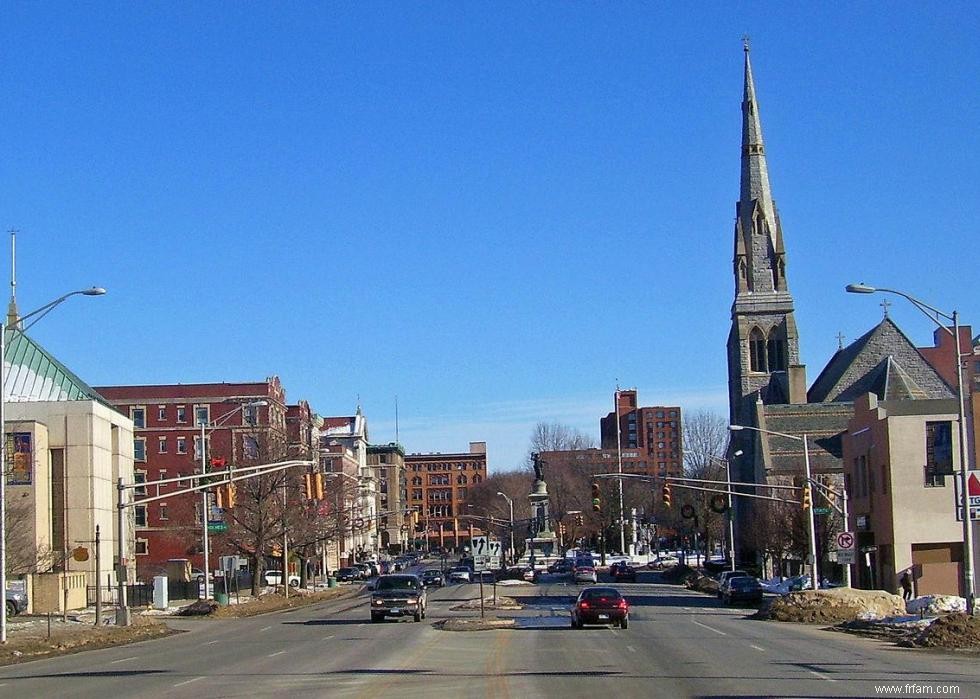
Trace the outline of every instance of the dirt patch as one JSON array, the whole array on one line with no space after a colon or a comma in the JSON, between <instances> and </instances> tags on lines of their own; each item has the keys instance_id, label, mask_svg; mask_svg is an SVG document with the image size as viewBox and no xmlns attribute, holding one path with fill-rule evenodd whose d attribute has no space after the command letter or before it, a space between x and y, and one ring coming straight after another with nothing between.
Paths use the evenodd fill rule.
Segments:
<instances>
[{"instance_id":1,"label":"dirt patch","mask_svg":"<svg viewBox=\"0 0 980 699\"><path fill-rule=\"evenodd\" d=\"M661 574L661 578L665 583L680 584L686 584L688 580L697 578L700 574L693 569L683 564L679 564L666 569Z\"/></svg>"},{"instance_id":2,"label":"dirt patch","mask_svg":"<svg viewBox=\"0 0 980 699\"><path fill-rule=\"evenodd\" d=\"M512 598L498 595L495 601L493 597L487 597L484 601L484 608L490 610L519 610L524 608ZM479 598L474 600L468 600L451 608L451 611L478 611L481 607Z\"/></svg>"},{"instance_id":3,"label":"dirt patch","mask_svg":"<svg viewBox=\"0 0 980 699\"><path fill-rule=\"evenodd\" d=\"M906 640L901 645L915 647L980 650L980 618L963 613L958 613L940 617L912 638Z\"/></svg>"},{"instance_id":4,"label":"dirt patch","mask_svg":"<svg viewBox=\"0 0 980 699\"><path fill-rule=\"evenodd\" d=\"M904 602L900 596L878 590L857 590L849 588L836 588L825 590L809 590L791 593L773 599L755 614L756 618L768 620L823 624L833 624L860 619L883 618L905 614Z\"/></svg>"},{"instance_id":5,"label":"dirt patch","mask_svg":"<svg viewBox=\"0 0 980 699\"><path fill-rule=\"evenodd\" d=\"M688 577L684 584L689 589L716 595L719 589L718 581L711 577L696 574Z\"/></svg>"},{"instance_id":6,"label":"dirt patch","mask_svg":"<svg viewBox=\"0 0 980 699\"><path fill-rule=\"evenodd\" d=\"M136 617L132 626L122 627L111 625L98 627L80 623L59 624L52 628L51 638L47 638L47 628L44 624L24 630L14 630L8 637L8 643L0 647L0 666L41 658L121 645L163 637L178 632L157 621Z\"/></svg>"},{"instance_id":7,"label":"dirt patch","mask_svg":"<svg viewBox=\"0 0 980 699\"><path fill-rule=\"evenodd\" d=\"M242 604L222 606L216 609L208 618L243 618L271 612L303 607L331 600L354 596L356 590L349 588L335 588L317 592L299 592L291 591L288 598L279 593L270 593Z\"/></svg>"},{"instance_id":8,"label":"dirt patch","mask_svg":"<svg viewBox=\"0 0 980 699\"><path fill-rule=\"evenodd\" d=\"M478 631L511 628L515 627L515 619L495 619L453 618L439 621L432 624L433 628L449 631Z\"/></svg>"}]
</instances>

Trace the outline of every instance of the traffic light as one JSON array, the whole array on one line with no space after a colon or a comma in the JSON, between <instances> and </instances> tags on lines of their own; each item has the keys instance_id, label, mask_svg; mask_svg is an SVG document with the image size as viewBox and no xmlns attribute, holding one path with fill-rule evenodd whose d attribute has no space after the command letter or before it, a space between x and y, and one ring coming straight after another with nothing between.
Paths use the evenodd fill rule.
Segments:
<instances>
[{"instance_id":1,"label":"traffic light","mask_svg":"<svg viewBox=\"0 0 980 699\"><path fill-rule=\"evenodd\" d=\"M322 500L324 497L324 490L323 473L317 472L314 476L314 495L317 500Z\"/></svg>"},{"instance_id":2,"label":"traffic light","mask_svg":"<svg viewBox=\"0 0 980 699\"><path fill-rule=\"evenodd\" d=\"M215 490L215 506L220 509L224 509L224 489L222 486L218 486Z\"/></svg>"},{"instance_id":3,"label":"traffic light","mask_svg":"<svg viewBox=\"0 0 980 699\"><path fill-rule=\"evenodd\" d=\"M307 500L313 499L313 477L311 473L304 473L304 493Z\"/></svg>"},{"instance_id":4,"label":"traffic light","mask_svg":"<svg viewBox=\"0 0 980 699\"><path fill-rule=\"evenodd\" d=\"M669 483L665 483L662 490L662 494L664 505L669 508L671 507L671 489Z\"/></svg>"},{"instance_id":5,"label":"traffic light","mask_svg":"<svg viewBox=\"0 0 980 699\"><path fill-rule=\"evenodd\" d=\"M228 509L235 507L236 497L236 487L234 483L229 483L226 487L225 508Z\"/></svg>"},{"instance_id":6,"label":"traffic light","mask_svg":"<svg viewBox=\"0 0 980 699\"><path fill-rule=\"evenodd\" d=\"M592 507L593 511L597 512L601 511L601 497L600 487L598 482L593 481L591 485L592 493Z\"/></svg>"},{"instance_id":7,"label":"traffic light","mask_svg":"<svg viewBox=\"0 0 980 699\"><path fill-rule=\"evenodd\" d=\"M805 483L803 487L802 494L802 505L804 510L808 510L812 507L811 494L811 487L809 483Z\"/></svg>"}]
</instances>

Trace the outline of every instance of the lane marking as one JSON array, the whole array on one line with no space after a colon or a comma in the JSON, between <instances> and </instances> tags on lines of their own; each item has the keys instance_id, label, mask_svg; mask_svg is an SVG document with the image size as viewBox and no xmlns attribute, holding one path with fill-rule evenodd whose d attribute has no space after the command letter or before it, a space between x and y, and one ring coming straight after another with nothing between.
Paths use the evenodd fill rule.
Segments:
<instances>
[{"instance_id":1,"label":"lane marking","mask_svg":"<svg viewBox=\"0 0 980 699\"><path fill-rule=\"evenodd\" d=\"M752 644L751 643L749 647L761 652L765 652L765 649L756 645Z\"/></svg>"},{"instance_id":2,"label":"lane marking","mask_svg":"<svg viewBox=\"0 0 980 699\"><path fill-rule=\"evenodd\" d=\"M275 657L286 653L288 651L284 650L282 650L268 655L267 657Z\"/></svg>"},{"instance_id":3,"label":"lane marking","mask_svg":"<svg viewBox=\"0 0 980 699\"><path fill-rule=\"evenodd\" d=\"M197 677L192 679L172 685L175 687L179 687L182 686L204 679L204 677Z\"/></svg>"},{"instance_id":4,"label":"lane marking","mask_svg":"<svg viewBox=\"0 0 980 699\"><path fill-rule=\"evenodd\" d=\"M808 670L810 673L823 680L832 682L836 682L837 680L823 674L814 670Z\"/></svg>"},{"instance_id":5,"label":"lane marking","mask_svg":"<svg viewBox=\"0 0 980 699\"><path fill-rule=\"evenodd\" d=\"M632 653L636 653L636 651L634 647L632 646L627 646L627 649Z\"/></svg>"},{"instance_id":6,"label":"lane marking","mask_svg":"<svg viewBox=\"0 0 980 699\"><path fill-rule=\"evenodd\" d=\"M110 664L114 664L121 663L137 659L137 656L133 656L127 658L115 660L110 662Z\"/></svg>"},{"instance_id":7,"label":"lane marking","mask_svg":"<svg viewBox=\"0 0 980 699\"><path fill-rule=\"evenodd\" d=\"M333 639L336 636L332 635L330 635L325 637L321 640L325 641Z\"/></svg>"},{"instance_id":8,"label":"lane marking","mask_svg":"<svg viewBox=\"0 0 980 699\"><path fill-rule=\"evenodd\" d=\"M216 644L220 641L216 640L212 640L205 643L205 645L211 645Z\"/></svg>"},{"instance_id":9,"label":"lane marking","mask_svg":"<svg viewBox=\"0 0 980 699\"><path fill-rule=\"evenodd\" d=\"M264 627L259 630L260 632L264 632L272 628L270 627L272 626L268 626Z\"/></svg>"},{"instance_id":10,"label":"lane marking","mask_svg":"<svg viewBox=\"0 0 980 699\"><path fill-rule=\"evenodd\" d=\"M692 619L691 621L692 623L702 627L722 636L727 636L728 634L724 632L718 630L704 624Z\"/></svg>"}]
</instances>

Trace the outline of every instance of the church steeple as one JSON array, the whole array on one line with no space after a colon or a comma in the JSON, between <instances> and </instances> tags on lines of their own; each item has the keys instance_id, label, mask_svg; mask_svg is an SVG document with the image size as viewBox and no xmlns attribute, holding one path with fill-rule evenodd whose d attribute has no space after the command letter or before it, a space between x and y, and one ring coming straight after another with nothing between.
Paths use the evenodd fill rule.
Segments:
<instances>
[{"instance_id":1,"label":"church steeple","mask_svg":"<svg viewBox=\"0 0 980 699\"><path fill-rule=\"evenodd\" d=\"M742 410L750 410L759 397L765 403L796 403L806 401L805 369L800 363L798 337L794 314L794 302L788 288L786 273L786 257L780 221L771 189L762 130L759 106L747 39L744 45L740 194L736 209L733 269L735 280L735 297L732 309L732 328L729 338L729 382L732 419L738 423Z\"/></svg>"}]
</instances>

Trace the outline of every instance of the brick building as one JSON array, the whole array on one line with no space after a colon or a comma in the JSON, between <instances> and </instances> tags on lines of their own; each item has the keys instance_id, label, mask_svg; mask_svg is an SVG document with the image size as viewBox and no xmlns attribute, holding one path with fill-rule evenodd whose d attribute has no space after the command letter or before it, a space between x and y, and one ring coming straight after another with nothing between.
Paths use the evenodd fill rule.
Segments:
<instances>
[{"instance_id":1,"label":"brick building","mask_svg":"<svg viewBox=\"0 0 980 699\"><path fill-rule=\"evenodd\" d=\"M133 451L135 483L200 474L202 449L207 459L224 458L230 463L258 458L261 450L285 455L287 436L285 393L277 376L261 382L116 386L98 387L97 391L134 422ZM202 497L195 492L135 507L135 528L137 576L145 580L159 572L169 558L188 558L195 569L203 569L202 526ZM222 533L214 532L210 544L210 562L216 563L220 555L235 553ZM177 483L139 488L136 494L156 495L178 490ZM208 521L221 521L222 513L213 509ZM206 431L205 445L200 444L202 422ZM259 401L266 404L242 407L243 403Z\"/></svg>"},{"instance_id":2,"label":"brick building","mask_svg":"<svg viewBox=\"0 0 980 699\"><path fill-rule=\"evenodd\" d=\"M616 396L616 411L600 419L601 446L603 450L617 450L617 419L619 424L620 449L623 453L624 468L634 472L660 477L671 476L681 476L683 463L681 409L675 406L638 407L638 398L636 389L617 391Z\"/></svg>"},{"instance_id":3,"label":"brick building","mask_svg":"<svg viewBox=\"0 0 980 699\"><path fill-rule=\"evenodd\" d=\"M466 511L465 505L469 488L483 481L487 472L486 442L471 442L469 452L442 454L408 454L405 459L409 507L419 513L419 525L425 532L415 532L416 542L434 547L458 549L468 544L470 536L481 533Z\"/></svg>"},{"instance_id":4,"label":"brick building","mask_svg":"<svg viewBox=\"0 0 980 699\"><path fill-rule=\"evenodd\" d=\"M405 452L401 445L395 442L384 445L372 445L367 447L367 465L376 481L379 545L381 549L393 553L401 552L407 547L410 536L410 526L411 518L406 516L408 511L407 488L407 481L405 469Z\"/></svg>"}]
</instances>

